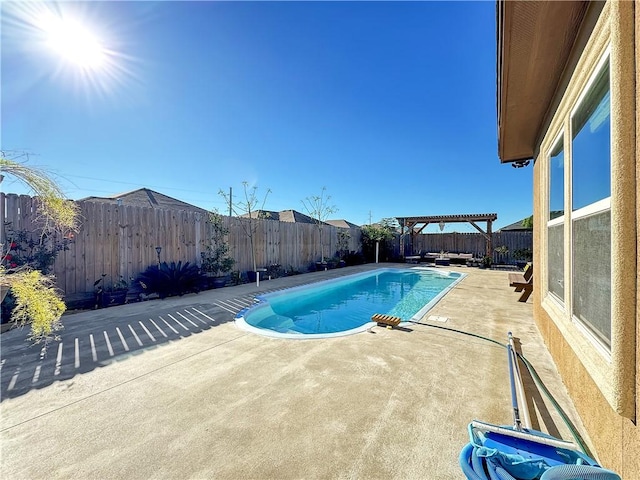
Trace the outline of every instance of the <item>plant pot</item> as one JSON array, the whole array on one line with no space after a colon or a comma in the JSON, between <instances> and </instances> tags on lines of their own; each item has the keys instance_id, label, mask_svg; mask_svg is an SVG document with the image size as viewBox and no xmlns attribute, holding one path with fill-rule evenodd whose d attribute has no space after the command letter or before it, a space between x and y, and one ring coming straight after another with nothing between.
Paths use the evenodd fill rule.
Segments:
<instances>
[{"instance_id":1,"label":"plant pot","mask_svg":"<svg viewBox=\"0 0 640 480\"><path fill-rule=\"evenodd\" d=\"M208 272L208 273L203 274L202 287L206 289L220 288L225 287L229 279L229 275L216 275L212 273Z\"/></svg>"},{"instance_id":2,"label":"plant pot","mask_svg":"<svg viewBox=\"0 0 640 480\"><path fill-rule=\"evenodd\" d=\"M257 273L261 274L260 275L260 280L262 281L266 279L266 275L267 271L266 269L259 269L261 268L257 269L257 272L251 271L247 271L247 276L250 283L256 282L257 278Z\"/></svg>"},{"instance_id":3,"label":"plant pot","mask_svg":"<svg viewBox=\"0 0 640 480\"><path fill-rule=\"evenodd\" d=\"M127 290L120 290L116 291L108 292L103 292L102 297L102 307L105 307L117 305L122 305L126 303Z\"/></svg>"},{"instance_id":4,"label":"plant pot","mask_svg":"<svg viewBox=\"0 0 640 480\"><path fill-rule=\"evenodd\" d=\"M219 277L214 277L210 279L211 284L212 288L216 289L217 288L221 288L225 287L228 279L226 276L217 276Z\"/></svg>"}]
</instances>

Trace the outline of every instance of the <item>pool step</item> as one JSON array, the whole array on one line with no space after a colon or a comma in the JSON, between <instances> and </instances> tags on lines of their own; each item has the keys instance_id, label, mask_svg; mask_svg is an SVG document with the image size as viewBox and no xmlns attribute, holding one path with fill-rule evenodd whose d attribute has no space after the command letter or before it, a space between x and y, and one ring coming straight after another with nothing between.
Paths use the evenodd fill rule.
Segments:
<instances>
[{"instance_id":1,"label":"pool step","mask_svg":"<svg viewBox=\"0 0 640 480\"><path fill-rule=\"evenodd\" d=\"M383 324L393 326L398 326L402 319L399 317L389 315L379 314L374 314L371 318L371 320L376 322L379 324Z\"/></svg>"}]
</instances>

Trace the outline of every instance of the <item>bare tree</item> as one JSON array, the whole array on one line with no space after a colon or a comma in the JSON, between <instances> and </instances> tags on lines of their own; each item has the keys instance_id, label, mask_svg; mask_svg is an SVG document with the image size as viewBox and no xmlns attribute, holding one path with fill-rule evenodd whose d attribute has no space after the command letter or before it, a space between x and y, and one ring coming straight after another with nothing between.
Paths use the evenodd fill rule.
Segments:
<instances>
[{"instance_id":1,"label":"bare tree","mask_svg":"<svg viewBox=\"0 0 640 480\"><path fill-rule=\"evenodd\" d=\"M261 203L258 197L257 186L250 187L248 182L244 180L243 184L244 199L235 203L232 202L231 196L221 189L218 192L225 200L231 212L238 216L247 218L246 222L240 221L243 230L249 239L252 257L252 265L258 281L259 277L257 271L256 254L254 246L254 238L257 228L257 223L254 221L259 218L266 218L267 216L264 212L264 207L267 198L271 190L267 189Z\"/></svg>"},{"instance_id":2,"label":"bare tree","mask_svg":"<svg viewBox=\"0 0 640 480\"><path fill-rule=\"evenodd\" d=\"M305 209L311 218L312 217L318 229L320 246L321 262L325 263L323 239L323 229L329 216L339 210L333 205L329 205L329 201L331 200L331 196L325 194L326 190L326 187L322 187L321 194L318 196L313 196L305 198L302 202Z\"/></svg>"}]
</instances>

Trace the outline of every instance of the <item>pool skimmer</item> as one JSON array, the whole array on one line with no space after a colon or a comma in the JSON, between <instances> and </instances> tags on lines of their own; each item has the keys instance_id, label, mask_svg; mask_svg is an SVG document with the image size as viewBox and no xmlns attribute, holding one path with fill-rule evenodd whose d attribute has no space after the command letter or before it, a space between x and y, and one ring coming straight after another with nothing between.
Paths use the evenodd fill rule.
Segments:
<instances>
[{"instance_id":1,"label":"pool skimmer","mask_svg":"<svg viewBox=\"0 0 640 480\"><path fill-rule=\"evenodd\" d=\"M444 323L449 321L448 317L432 315L431 315L426 319L429 321L439 322Z\"/></svg>"}]
</instances>

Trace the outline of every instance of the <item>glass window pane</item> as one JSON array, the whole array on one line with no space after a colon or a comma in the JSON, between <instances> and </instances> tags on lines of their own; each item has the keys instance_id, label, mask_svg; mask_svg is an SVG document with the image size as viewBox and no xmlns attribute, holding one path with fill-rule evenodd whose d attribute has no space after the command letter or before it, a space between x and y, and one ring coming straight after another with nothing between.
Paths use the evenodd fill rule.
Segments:
<instances>
[{"instance_id":1,"label":"glass window pane","mask_svg":"<svg viewBox=\"0 0 640 480\"><path fill-rule=\"evenodd\" d=\"M564 303L564 224L559 224L548 228L548 287L549 291L556 295L560 301Z\"/></svg>"},{"instance_id":2,"label":"glass window pane","mask_svg":"<svg viewBox=\"0 0 640 480\"><path fill-rule=\"evenodd\" d=\"M609 348L611 343L611 214L608 210L603 212L573 220L573 314L593 332Z\"/></svg>"},{"instance_id":3,"label":"glass window pane","mask_svg":"<svg viewBox=\"0 0 640 480\"><path fill-rule=\"evenodd\" d=\"M564 214L564 148L563 143L561 140L551 154L549 166L550 170L549 220L559 217Z\"/></svg>"},{"instance_id":4,"label":"glass window pane","mask_svg":"<svg viewBox=\"0 0 640 480\"><path fill-rule=\"evenodd\" d=\"M610 173L610 106L609 83L609 69L608 64L599 75L572 120L573 141L572 146L572 169L573 173L572 184L573 191L572 208L576 210L602 199L610 197L611 186Z\"/></svg>"}]
</instances>

